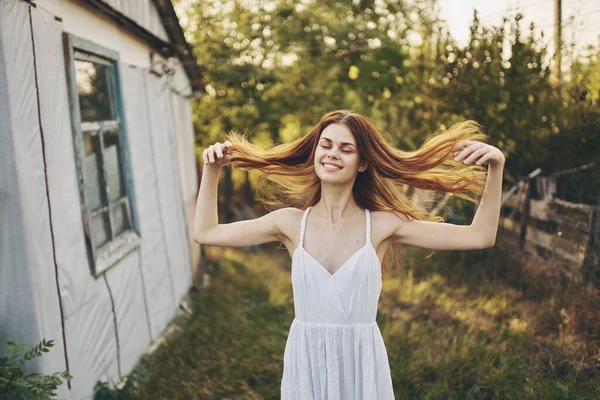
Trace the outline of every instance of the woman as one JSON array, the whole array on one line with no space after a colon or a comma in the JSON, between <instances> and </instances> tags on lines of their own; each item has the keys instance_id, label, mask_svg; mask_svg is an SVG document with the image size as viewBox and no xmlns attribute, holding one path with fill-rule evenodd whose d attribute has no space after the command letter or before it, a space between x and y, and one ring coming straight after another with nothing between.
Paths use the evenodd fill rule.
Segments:
<instances>
[{"instance_id":1,"label":"woman","mask_svg":"<svg viewBox=\"0 0 600 400\"><path fill-rule=\"evenodd\" d=\"M263 150L232 131L224 143L215 143L203 151L204 167L195 216L194 237L197 242L208 245L242 247L275 241L285 244L292 258L292 282L295 312L285 349L281 399L378 400L394 398L387 353L380 331L375 321L383 274L381 261L392 243L408 244L433 249L481 249L494 245L500 215L502 171L505 159L500 150L479 140L487 139L473 120L456 124L442 134L431 138L418 151L404 152L387 145L369 119L351 111L342 110L327 113L307 135L293 142ZM235 168L260 169L275 186L275 190L284 197L270 204L299 205L280 208L256 219L219 225L217 214L217 181L220 167L228 164ZM414 209L402 189L404 185L454 194L473 202L464 192L474 192L482 196L473 220L469 226L449 224L421 209ZM480 165L486 162L488 171Z\"/></svg>"}]
</instances>

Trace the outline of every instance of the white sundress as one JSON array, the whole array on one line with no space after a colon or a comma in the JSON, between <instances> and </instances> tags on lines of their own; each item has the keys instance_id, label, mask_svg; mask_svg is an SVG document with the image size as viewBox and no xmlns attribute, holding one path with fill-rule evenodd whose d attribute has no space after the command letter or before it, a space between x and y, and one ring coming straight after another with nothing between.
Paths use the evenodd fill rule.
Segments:
<instances>
[{"instance_id":1,"label":"white sundress","mask_svg":"<svg viewBox=\"0 0 600 400\"><path fill-rule=\"evenodd\" d=\"M312 207L308 207L304 213L301 224L299 245L293 253L291 273L295 315L290 328L284 352L284 363L281 387L281 400L388 400L394 398L389 362L383 338L376 322L377 309L382 286L382 278L379 259L370 239L370 212L366 208L366 242L332 274L304 249L303 242L307 216Z\"/></svg>"}]
</instances>

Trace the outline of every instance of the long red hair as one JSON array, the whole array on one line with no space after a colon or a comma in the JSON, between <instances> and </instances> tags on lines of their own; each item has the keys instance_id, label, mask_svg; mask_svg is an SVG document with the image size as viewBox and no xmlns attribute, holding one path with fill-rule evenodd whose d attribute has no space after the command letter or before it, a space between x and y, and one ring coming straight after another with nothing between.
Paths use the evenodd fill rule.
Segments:
<instances>
[{"instance_id":1,"label":"long red hair","mask_svg":"<svg viewBox=\"0 0 600 400\"><path fill-rule=\"evenodd\" d=\"M399 213L410 219L444 222L444 217L433 215L425 209L413 207L412 202L407 192L415 188L447 193L477 204L478 200L467 195L469 191L481 197L488 169L477 165L466 165L453 159L453 146L461 140L488 141L488 136L482 132L479 124L471 120L457 123L442 133L428 139L418 150L404 151L396 149L384 141L382 135L369 118L349 110L337 110L325 114L317 124L304 136L291 142L278 144L267 150L249 142L246 136L233 131L228 133L227 138L232 144L230 166L244 170L257 169L264 173L258 177L258 184L265 178L272 184L266 197L260 198L269 209L291 206L304 210L319 201L321 194L320 180L314 171L313 160L321 132L332 123L344 124L354 134L361 160L365 159L369 165L366 170L357 174L352 191L357 204L372 211L384 210Z\"/></svg>"}]
</instances>

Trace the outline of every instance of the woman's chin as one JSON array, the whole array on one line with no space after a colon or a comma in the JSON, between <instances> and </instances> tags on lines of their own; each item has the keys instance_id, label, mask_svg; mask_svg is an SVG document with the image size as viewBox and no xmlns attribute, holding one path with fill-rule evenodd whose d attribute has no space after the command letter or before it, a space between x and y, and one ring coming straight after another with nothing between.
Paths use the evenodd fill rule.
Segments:
<instances>
[{"instance_id":1,"label":"woman's chin","mask_svg":"<svg viewBox=\"0 0 600 400\"><path fill-rule=\"evenodd\" d=\"M341 175L338 176L334 174L330 174L324 173L326 174L317 174L322 182L333 184L342 184L346 183L347 179L346 179Z\"/></svg>"}]
</instances>

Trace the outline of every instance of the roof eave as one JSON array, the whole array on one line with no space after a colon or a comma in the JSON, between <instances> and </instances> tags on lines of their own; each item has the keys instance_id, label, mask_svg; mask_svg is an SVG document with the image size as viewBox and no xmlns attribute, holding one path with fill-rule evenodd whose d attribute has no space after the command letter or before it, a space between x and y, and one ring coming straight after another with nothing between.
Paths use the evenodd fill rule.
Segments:
<instances>
[{"instance_id":1,"label":"roof eave","mask_svg":"<svg viewBox=\"0 0 600 400\"><path fill-rule=\"evenodd\" d=\"M180 25L172 4L170 0L152 0L156 6L163 25L171 42L166 42L133 20L112 7L103 0L85 0L84 2L102 13L144 41L160 54L164 57L169 57L176 56L180 59L190 81L192 97L199 98L205 93L205 85L201 71L196 58L190 46L185 39L184 32Z\"/></svg>"},{"instance_id":2,"label":"roof eave","mask_svg":"<svg viewBox=\"0 0 600 400\"><path fill-rule=\"evenodd\" d=\"M158 11L163 25L170 39L173 44L190 80L194 98L200 98L205 91L205 83L196 58L190 45L185 38L184 32L180 24L171 0L153 0Z\"/></svg>"}]
</instances>

